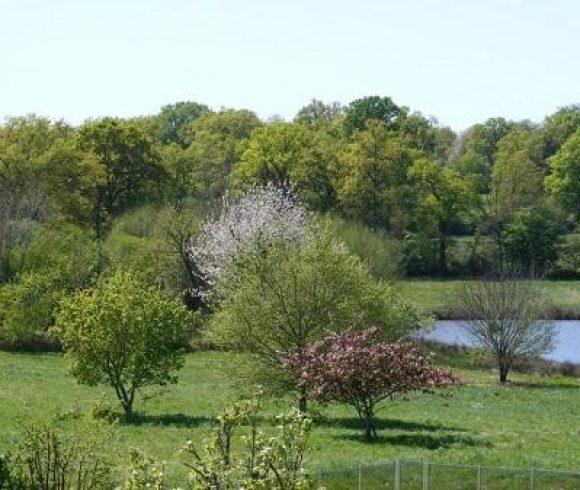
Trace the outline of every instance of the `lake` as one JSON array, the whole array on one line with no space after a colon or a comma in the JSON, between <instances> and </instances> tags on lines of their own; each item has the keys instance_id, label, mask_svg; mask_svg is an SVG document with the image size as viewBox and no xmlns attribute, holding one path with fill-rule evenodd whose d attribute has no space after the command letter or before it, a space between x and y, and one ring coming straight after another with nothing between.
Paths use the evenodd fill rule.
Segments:
<instances>
[{"instance_id":1,"label":"lake","mask_svg":"<svg viewBox=\"0 0 580 490\"><path fill-rule=\"evenodd\" d=\"M557 332L555 349L544 356L547 359L560 362L567 362L580 363L580 321L554 321L555 327ZM473 346L473 341L460 326L457 321L443 320L436 322L435 326L425 334L420 334L423 338L449 344Z\"/></svg>"}]
</instances>

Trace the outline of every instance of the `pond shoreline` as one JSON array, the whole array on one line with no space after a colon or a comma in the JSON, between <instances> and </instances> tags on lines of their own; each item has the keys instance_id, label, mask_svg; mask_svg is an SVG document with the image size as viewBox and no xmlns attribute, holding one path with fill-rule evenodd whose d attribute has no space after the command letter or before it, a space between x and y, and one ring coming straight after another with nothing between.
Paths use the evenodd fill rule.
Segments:
<instances>
[{"instance_id":1,"label":"pond shoreline","mask_svg":"<svg viewBox=\"0 0 580 490\"><path fill-rule=\"evenodd\" d=\"M563 309L557 307L553 307L548 310L545 320L564 321L580 321L580 312L576 311ZM453 308L442 307L433 309L426 314L432 315L437 321L459 321L465 319Z\"/></svg>"}]
</instances>

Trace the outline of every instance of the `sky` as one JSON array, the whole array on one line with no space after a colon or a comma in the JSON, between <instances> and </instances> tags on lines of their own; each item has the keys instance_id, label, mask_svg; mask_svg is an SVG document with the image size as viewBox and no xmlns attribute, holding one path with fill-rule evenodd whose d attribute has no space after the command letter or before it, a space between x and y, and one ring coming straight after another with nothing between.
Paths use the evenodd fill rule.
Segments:
<instances>
[{"instance_id":1,"label":"sky","mask_svg":"<svg viewBox=\"0 0 580 490\"><path fill-rule=\"evenodd\" d=\"M221 107L248 108L265 118L276 114L289 119L312 98L345 103L365 95L389 95L394 101L459 130L493 116L538 121L561 106L580 102L580 0L111 0L0 0L0 117L33 113L78 124L86 119L108 115L126 117L155 113L165 104L183 100L203 102L217 109Z\"/></svg>"}]
</instances>

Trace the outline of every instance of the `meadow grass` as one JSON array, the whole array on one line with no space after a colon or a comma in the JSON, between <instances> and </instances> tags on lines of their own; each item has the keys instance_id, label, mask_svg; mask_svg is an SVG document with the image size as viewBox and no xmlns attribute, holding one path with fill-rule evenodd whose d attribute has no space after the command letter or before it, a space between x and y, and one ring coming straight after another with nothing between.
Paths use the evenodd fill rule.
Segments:
<instances>
[{"instance_id":1,"label":"meadow grass","mask_svg":"<svg viewBox=\"0 0 580 490\"><path fill-rule=\"evenodd\" d=\"M461 378L462 384L431 394L416 394L386 404L378 419L379 439L373 443L364 442L360 436L358 421L353 410L345 406L316 407L316 415L308 460L311 467L333 469L400 458L423 458L436 462L498 466L547 468L580 472L580 379L557 377L542 378L529 375L514 375L512 386L499 387L495 372L455 367L454 372ZM127 465L128 448L136 447L157 458L171 462L181 460L180 449L188 439L199 442L208 431L215 416L249 390L236 380L227 379L220 368L232 360L228 354L213 352L189 353L178 384L167 388L146 389L136 401L137 416L133 422L117 423L111 426L112 438L106 451L116 458L120 467ZM0 452L13 448L23 426L35 421L55 421L63 430L82 431L82 421L88 418L104 392L112 404L116 402L106 387L79 386L67 373L65 359L59 354L17 354L0 352ZM272 398L265 401L266 424L273 424L269 416L286 411L292 402L290 398ZM471 366L469 362L456 362L455 366ZM179 468L176 474L183 476L184 470Z\"/></svg>"},{"instance_id":2,"label":"meadow grass","mask_svg":"<svg viewBox=\"0 0 580 490\"><path fill-rule=\"evenodd\" d=\"M425 313L432 313L445 318L453 317L454 299L454 290L463 282L459 280L427 279L414 279L396 281L395 286L402 296L408 299L416 305L419 310ZM575 319L580 318L580 281L574 280L544 280L542 284L552 306L550 316L554 319Z\"/></svg>"}]
</instances>

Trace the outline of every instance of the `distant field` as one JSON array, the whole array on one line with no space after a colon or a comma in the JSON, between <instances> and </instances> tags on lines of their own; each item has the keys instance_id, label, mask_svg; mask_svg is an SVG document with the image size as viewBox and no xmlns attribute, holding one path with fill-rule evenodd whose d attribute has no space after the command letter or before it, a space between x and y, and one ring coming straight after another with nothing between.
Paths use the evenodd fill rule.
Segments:
<instances>
[{"instance_id":1,"label":"distant field","mask_svg":"<svg viewBox=\"0 0 580 490\"><path fill-rule=\"evenodd\" d=\"M352 409L341 406L320 409L312 437L313 450L308 460L311 467L337 468L398 458L425 458L432 461L495 466L532 467L579 471L580 464L580 379L553 377L513 376L518 386L498 387L494 372L475 369L467 359L440 359L453 368L466 383L435 394L418 394L388 404L380 414L380 440L371 444L361 441L358 431L358 422ZM168 389L150 389L136 401L137 422L110 426L115 436L107 450L118 459L120 467L127 463L128 448L137 447L158 458L176 462L180 457L179 449L188 438L198 442L207 431L213 418L239 396L238 385L220 375L218 367L230 361L227 354L202 352L188 355L179 384ZM53 420L65 430L80 431L82 421L90 417L91 409L106 389L81 386L68 376L63 356L54 354L23 355L0 352L0 453L17 440L22 426L34 420ZM269 415L287 410L290 402L271 400L265 404Z\"/></svg>"},{"instance_id":2,"label":"distant field","mask_svg":"<svg viewBox=\"0 0 580 490\"><path fill-rule=\"evenodd\" d=\"M454 305L453 292L462 281L456 280L402 280L395 283L396 287L404 297L412 301L424 313L434 313L441 317L449 318L453 316L452 311ZM555 319L573 319L580 318L580 281L565 281L545 280L543 285L553 307L551 316Z\"/></svg>"}]
</instances>

